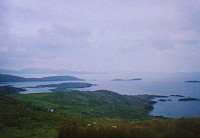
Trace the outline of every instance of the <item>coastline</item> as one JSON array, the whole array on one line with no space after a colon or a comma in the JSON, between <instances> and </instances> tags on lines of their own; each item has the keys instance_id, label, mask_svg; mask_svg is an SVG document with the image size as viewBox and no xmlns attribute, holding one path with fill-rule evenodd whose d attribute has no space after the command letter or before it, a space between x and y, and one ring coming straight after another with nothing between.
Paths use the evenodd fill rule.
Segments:
<instances>
[{"instance_id":1,"label":"coastline","mask_svg":"<svg viewBox=\"0 0 200 138\"><path fill-rule=\"evenodd\" d=\"M178 100L171 100L173 101L167 100L171 98L167 98L161 97L162 98L161 101L151 99L151 101L156 101L157 103L151 105L155 108L151 108L151 111L148 112L156 111L156 113L152 115L160 115L168 117L177 117L178 114L178 117L193 116L200 116L198 113L198 110L200 110L195 108L199 106L199 102L197 101L187 101L189 104L182 102L184 103L175 102ZM131 86L129 89L129 85L133 86L136 85L146 84L146 82L137 82L139 83L131 82L124 83L122 82L117 82L105 81L106 85L101 83L101 82L94 82L98 84L99 85L90 87L86 88L76 88L77 90L82 91L94 91L103 88L107 88L111 91L117 92L118 94L123 95L133 96L134 95L145 95L146 89L145 90L142 94L142 92L134 93L134 86L132 91L130 88L132 88ZM147 95L152 95L156 96L157 95L170 96L179 98L184 97L189 97L191 96L186 93L181 93L177 91L177 93L169 93L169 92L165 94L165 93L153 94L149 92L148 91ZM37 94L38 93L50 93L51 88L30 88L27 93L27 91L22 92L22 94L26 94L33 93ZM177 110L178 111L174 111L172 105L174 105L174 103ZM195 112L190 110L194 105ZM186 84L186 86L190 85L191 84ZM60 91L58 88L56 91ZM66 89L65 89L61 91L66 91ZM166 109L167 107L167 111L162 109ZM195 97L196 99L195 95L191 97ZM158 114L158 109L160 110ZM37 85L34 86L40 85L36 83ZM50 84L48 83L47 83L48 85ZM138 91L137 88L136 91ZM186 83L181 83L184 84ZM18 86L20 85L15 85ZM71 89L74 90L76 89ZM198 99L198 94L197 96ZM128 89L128 93L127 91Z\"/></svg>"}]
</instances>

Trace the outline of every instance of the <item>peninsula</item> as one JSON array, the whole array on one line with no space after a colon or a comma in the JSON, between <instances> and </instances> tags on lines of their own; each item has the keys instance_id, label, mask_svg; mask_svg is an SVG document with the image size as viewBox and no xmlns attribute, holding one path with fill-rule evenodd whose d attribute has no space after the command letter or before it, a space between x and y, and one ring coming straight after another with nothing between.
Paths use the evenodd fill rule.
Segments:
<instances>
[{"instance_id":1,"label":"peninsula","mask_svg":"<svg viewBox=\"0 0 200 138\"><path fill-rule=\"evenodd\" d=\"M13 82L37 82L52 81L84 81L84 79L80 79L76 77L72 76L64 75L66 76L51 76L39 78L26 78L18 76L16 76L5 74L0 74L0 83Z\"/></svg>"}]
</instances>

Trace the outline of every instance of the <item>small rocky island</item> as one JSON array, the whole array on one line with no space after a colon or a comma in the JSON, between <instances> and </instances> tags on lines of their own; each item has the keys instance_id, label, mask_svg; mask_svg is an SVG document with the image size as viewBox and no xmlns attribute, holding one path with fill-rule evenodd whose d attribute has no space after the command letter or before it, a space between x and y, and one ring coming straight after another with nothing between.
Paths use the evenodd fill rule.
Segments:
<instances>
[{"instance_id":1,"label":"small rocky island","mask_svg":"<svg viewBox=\"0 0 200 138\"><path fill-rule=\"evenodd\" d=\"M183 95L174 94L172 95L169 96L178 97L185 97Z\"/></svg>"},{"instance_id":2,"label":"small rocky island","mask_svg":"<svg viewBox=\"0 0 200 138\"><path fill-rule=\"evenodd\" d=\"M157 101L165 102L168 101L173 101L170 99L161 99Z\"/></svg>"},{"instance_id":3,"label":"small rocky island","mask_svg":"<svg viewBox=\"0 0 200 138\"><path fill-rule=\"evenodd\" d=\"M110 80L113 81L124 81L124 79L112 79L114 80Z\"/></svg>"},{"instance_id":4,"label":"small rocky island","mask_svg":"<svg viewBox=\"0 0 200 138\"><path fill-rule=\"evenodd\" d=\"M188 98L182 98L178 100L180 101L199 101L199 99L190 97L186 97Z\"/></svg>"},{"instance_id":5,"label":"small rocky island","mask_svg":"<svg viewBox=\"0 0 200 138\"><path fill-rule=\"evenodd\" d=\"M200 81L196 80L191 80L193 81L184 81L187 83L200 83Z\"/></svg>"},{"instance_id":6,"label":"small rocky island","mask_svg":"<svg viewBox=\"0 0 200 138\"><path fill-rule=\"evenodd\" d=\"M125 81L139 81L143 79L139 78L135 78L133 79L129 79Z\"/></svg>"}]
</instances>

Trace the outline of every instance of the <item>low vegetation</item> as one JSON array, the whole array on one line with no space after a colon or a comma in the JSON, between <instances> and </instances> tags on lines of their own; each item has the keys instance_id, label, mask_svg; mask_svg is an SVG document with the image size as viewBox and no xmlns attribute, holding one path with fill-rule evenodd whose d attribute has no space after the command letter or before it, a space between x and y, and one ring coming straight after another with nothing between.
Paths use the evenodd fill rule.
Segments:
<instances>
[{"instance_id":1,"label":"low vegetation","mask_svg":"<svg viewBox=\"0 0 200 138\"><path fill-rule=\"evenodd\" d=\"M121 123L117 122L112 122L108 125L94 124L88 124L87 127L80 127L80 126L76 124L72 125L70 124L66 124L59 129L59 137L61 138L65 137L76 138L199 138L200 136L200 118L182 118L180 119L154 119L142 121L134 121L123 123L122 121Z\"/></svg>"},{"instance_id":2,"label":"low vegetation","mask_svg":"<svg viewBox=\"0 0 200 138\"><path fill-rule=\"evenodd\" d=\"M26 90L22 88L18 88L7 85L8 86L0 86L0 94L4 95L15 94L20 93L18 92L26 91Z\"/></svg>"},{"instance_id":3,"label":"low vegetation","mask_svg":"<svg viewBox=\"0 0 200 138\"><path fill-rule=\"evenodd\" d=\"M45 137L47 136L52 137L56 137L57 135L56 128L58 127L58 123L65 120L65 119L64 115L54 112L56 113L50 113L44 108L39 107L20 100L16 100L10 97L2 95L0 95L0 137L4 138L11 137L34 137L32 136L39 137Z\"/></svg>"},{"instance_id":4,"label":"low vegetation","mask_svg":"<svg viewBox=\"0 0 200 138\"><path fill-rule=\"evenodd\" d=\"M152 105L152 101L138 96L133 96L121 95L117 93L109 91L104 90L101 90L97 91L72 91L60 92L44 93L32 94L28 94L12 95L17 99L19 99L24 101L28 101L36 105L41 106L45 108L53 108L63 113L78 115L85 118L113 118L132 119L136 119L147 118L149 117L147 113L152 108L151 103Z\"/></svg>"},{"instance_id":5,"label":"low vegetation","mask_svg":"<svg viewBox=\"0 0 200 138\"><path fill-rule=\"evenodd\" d=\"M152 96L145 95L133 96L122 95L108 91L102 90L100 91L77 91L55 92L49 93L27 94L16 94L7 96L3 95L0 95L0 137L47 137L52 138L56 137L65 138L108 138L112 137L117 138L124 138L141 137L166 138L170 137L175 138L179 137L190 138L200 137L200 117L192 118L169 119L162 117L153 117L148 115L147 112L152 109L152 104L155 103L151 101ZM47 109L55 109L52 111Z\"/></svg>"}]
</instances>

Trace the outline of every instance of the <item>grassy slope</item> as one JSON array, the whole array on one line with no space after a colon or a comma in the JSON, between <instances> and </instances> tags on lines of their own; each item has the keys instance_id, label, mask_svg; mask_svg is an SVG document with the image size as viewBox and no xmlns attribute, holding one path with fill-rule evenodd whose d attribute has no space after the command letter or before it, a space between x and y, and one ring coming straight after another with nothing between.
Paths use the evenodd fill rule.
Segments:
<instances>
[{"instance_id":1,"label":"grassy slope","mask_svg":"<svg viewBox=\"0 0 200 138\"><path fill-rule=\"evenodd\" d=\"M61 138L65 137L78 138L127 138L199 138L200 136L200 117L196 118L191 118L169 119L153 119L149 120L125 122L113 121L103 125L99 124L92 124L92 122L90 127L80 127L80 125L74 125L66 124L62 126L59 130L59 137Z\"/></svg>"},{"instance_id":2,"label":"grassy slope","mask_svg":"<svg viewBox=\"0 0 200 138\"><path fill-rule=\"evenodd\" d=\"M18 99L31 102L36 105L41 106L45 108L53 108L59 111L64 113L78 115L85 118L113 118L134 119L145 118L149 117L147 114L147 110L151 108L151 105L145 101L141 101L132 96L127 96L118 94L113 92L101 90L102 91L96 91L92 92L88 91L78 91L58 92L46 93L34 94L14 95L15 98Z\"/></svg>"},{"instance_id":3,"label":"grassy slope","mask_svg":"<svg viewBox=\"0 0 200 138\"><path fill-rule=\"evenodd\" d=\"M56 136L57 134L55 128L59 121L60 122L64 120L65 120L65 116L61 114L57 113L49 113L45 111L45 109L29 104L25 102L16 100L12 98L6 96L0 95L0 137L27 137L36 136L40 137L51 136Z\"/></svg>"},{"instance_id":4,"label":"grassy slope","mask_svg":"<svg viewBox=\"0 0 200 138\"><path fill-rule=\"evenodd\" d=\"M106 91L88 92L72 91L70 92L44 93L36 94L18 94L7 97L8 96L0 96L0 137L77 137L152 137L200 137L200 118L170 119L163 119L155 118L146 120L148 117L145 112L149 108L148 104L148 100L144 103L142 103L140 98L136 97L132 98L128 96L120 96L119 94ZM56 109L56 111L52 113L47 112L48 107ZM137 119L139 114L145 119L143 120ZM123 118L129 117L127 115L132 115L128 120ZM92 126L87 126L89 124Z\"/></svg>"}]
</instances>

